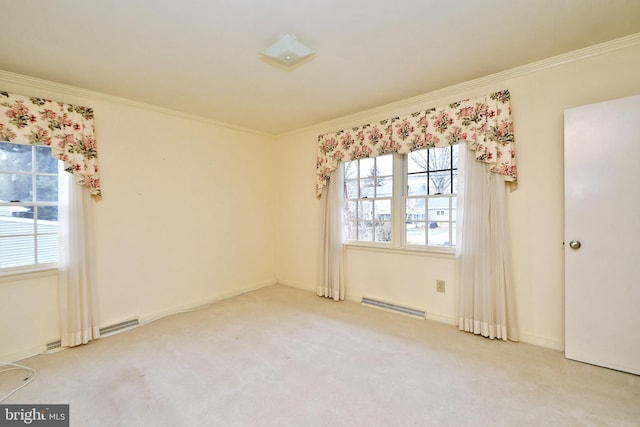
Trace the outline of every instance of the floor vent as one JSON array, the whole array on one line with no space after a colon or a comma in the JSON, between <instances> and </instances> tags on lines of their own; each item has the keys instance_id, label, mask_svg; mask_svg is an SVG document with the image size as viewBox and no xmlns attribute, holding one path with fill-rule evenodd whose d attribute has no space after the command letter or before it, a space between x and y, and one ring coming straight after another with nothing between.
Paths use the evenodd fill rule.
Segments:
<instances>
[{"instance_id":1,"label":"floor vent","mask_svg":"<svg viewBox=\"0 0 640 427\"><path fill-rule=\"evenodd\" d=\"M362 300L362 304L395 312L403 314L422 319L426 319L425 318L426 311L406 307L390 303L372 299L363 297Z\"/></svg>"},{"instance_id":2,"label":"floor vent","mask_svg":"<svg viewBox=\"0 0 640 427\"><path fill-rule=\"evenodd\" d=\"M105 335L110 334L121 331L128 328L134 327L139 325L138 317L130 320L125 321L105 327L100 329L100 334Z\"/></svg>"}]
</instances>

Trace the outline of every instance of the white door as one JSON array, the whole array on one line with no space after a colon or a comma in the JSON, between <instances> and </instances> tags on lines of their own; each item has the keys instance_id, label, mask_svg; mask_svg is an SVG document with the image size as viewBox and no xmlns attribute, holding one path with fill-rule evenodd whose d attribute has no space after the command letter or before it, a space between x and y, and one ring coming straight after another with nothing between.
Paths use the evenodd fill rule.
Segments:
<instances>
[{"instance_id":1,"label":"white door","mask_svg":"<svg viewBox=\"0 0 640 427\"><path fill-rule=\"evenodd\" d=\"M626 98L565 110L565 354L567 358L628 372L640 375L640 95Z\"/></svg>"}]
</instances>

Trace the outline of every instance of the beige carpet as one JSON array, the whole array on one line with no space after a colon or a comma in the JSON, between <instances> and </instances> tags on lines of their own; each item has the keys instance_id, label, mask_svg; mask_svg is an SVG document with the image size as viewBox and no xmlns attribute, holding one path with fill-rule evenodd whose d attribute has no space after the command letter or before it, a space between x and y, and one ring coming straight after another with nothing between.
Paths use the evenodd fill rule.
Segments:
<instances>
[{"instance_id":1,"label":"beige carpet","mask_svg":"<svg viewBox=\"0 0 640 427\"><path fill-rule=\"evenodd\" d=\"M74 349L36 357L19 362L38 370L37 379L2 403L70 403L71 426L587 426L591 425L640 426L640 377L567 360L560 352L520 343L502 343L459 332L452 326L409 318L347 302L337 303L317 297L311 293L282 286L273 286L211 305L198 311L171 316L141 327ZM21 381L15 372L0 374L0 396Z\"/></svg>"}]
</instances>

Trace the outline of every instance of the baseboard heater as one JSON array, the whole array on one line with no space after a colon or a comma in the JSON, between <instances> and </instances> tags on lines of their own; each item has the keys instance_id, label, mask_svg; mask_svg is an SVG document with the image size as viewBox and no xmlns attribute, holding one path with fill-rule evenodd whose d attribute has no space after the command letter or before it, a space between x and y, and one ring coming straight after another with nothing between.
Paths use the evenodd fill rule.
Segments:
<instances>
[{"instance_id":1,"label":"baseboard heater","mask_svg":"<svg viewBox=\"0 0 640 427\"><path fill-rule=\"evenodd\" d=\"M100 328L100 335L106 335L115 333L123 330L129 328L134 327L139 325L139 318L135 318L126 321ZM46 344L46 351L48 352L56 349L61 347L61 340L56 340Z\"/></svg>"},{"instance_id":2,"label":"baseboard heater","mask_svg":"<svg viewBox=\"0 0 640 427\"><path fill-rule=\"evenodd\" d=\"M56 349L61 347L61 340L55 340L57 341L53 341L46 344L46 351L48 352Z\"/></svg>"},{"instance_id":3,"label":"baseboard heater","mask_svg":"<svg viewBox=\"0 0 640 427\"><path fill-rule=\"evenodd\" d=\"M100 329L100 334L103 335L114 333L129 328L134 327L139 325L139 321L137 317L132 319L115 324L101 328Z\"/></svg>"},{"instance_id":4,"label":"baseboard heater","mask_svg":"<svg viewBox=\"0 0 640 427\"><path fill-rule=\"evenodd\" d=\"M422 319L425 319L426 312L424 310L420 310L402 306L390 303L369 298L363 297L361 302L362 304L395 312L403 314Z\"/></svg>"}]
</instances>

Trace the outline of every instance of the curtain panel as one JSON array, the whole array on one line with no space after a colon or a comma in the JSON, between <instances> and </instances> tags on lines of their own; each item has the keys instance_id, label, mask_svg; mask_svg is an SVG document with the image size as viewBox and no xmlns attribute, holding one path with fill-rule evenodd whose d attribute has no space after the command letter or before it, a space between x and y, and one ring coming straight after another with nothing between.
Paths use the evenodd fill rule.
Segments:
<instances>
[{"instance_id":1,"label":"curtain panel","mask_svg":"<svg viewBox=\"0 0 640 427\"><path fill-rule=\"evenodd\" d=\"M337 168L339 163L361 158L372 157L394 152L404 154L424 148L443 147L465 141L477 160L489 164L490 171L504 175L505 181L516 182L517 172L509 90L504 90L481 97L463 100L444 106L389 119L378 122L318 136L316 195L320 197L329 180L331 173Z\"/></svg>"},{"instance_id":2,"label":"curtain panel","mask_svg":"<svg viewBox=\"0 0 640 427\"><path fill-rule=\"evenodd\" d=\"M460 150L457 204L458 237L456 247L456 291L457 307L456 318L459 329L493 339L518 341L518 327L515 298L515 289L513 276L504 175L491 173L487 164L475 161L471 151Z\"/></svg>"},{"instance_id":3,"label":"curtain panel","mask_svg":"<svg viewBox=\"0 0 640 427\"><path fill-rule=\"evenodd\" d=\"M52 156L62 161L61 167L70 174L59 173L59 249L58 276L61 340L63 346L77 346L99 337L99 323L93 233L91 196L102 196L98 172L96 141L94 135L93 110L89 108L56 102L40 98L22 96L0 91L0 140L25 145L45 145L51 147Z\"/></svg>"},{"instance_id":4,"label":"curtain panel","mask_svg":"<svg viewBox=\"0 0 640 427\"><path fill-rule=\"evenodd\" d=\"M77 183L88 188L92 196L101 196L101 191L97 154L96 141L94 134L93 109L86 107L71 105L40 98L28 97L0 91L0 140L18 144L31 145L45 145L51 147L53 156L64 162L64 169L74 175Z\"/></svg>"},{"instance_id":5,"label":"curtain panel","mask_svg":"<svg viewBox=\"0 0 640 427\"><path fill-rule=\"evenodd\" d=\"M59 245L58 278L61 345L65 347L71 347L87 343L100 337L99 324L98 288L97 283L93 218L93 201L88 188L75 184L73 175L60 171L59 176Z\"/></svg>"},{"instance_id":6,"label":"curtain panel","mask_svg":"<svg viewBox=\"0 0 640 427\"><path fill-rule=\"evenodd\" d=\"M317 285L317 294L338 301L345 299L344 261L343 234L343 226L344 174L342 168L337 168L332 174L323 199L323 206L321 220L321 237L320 246L319 281Z\"/></svg>"}]
</instances>

